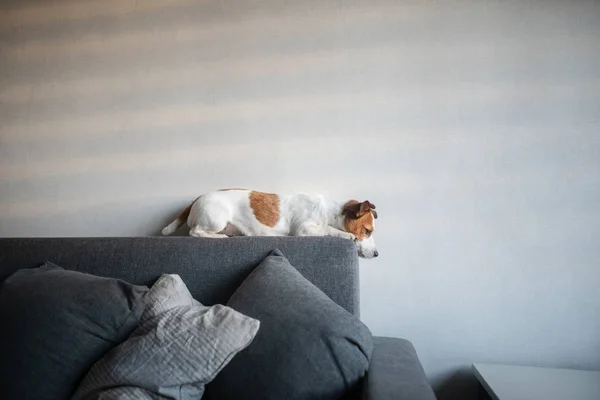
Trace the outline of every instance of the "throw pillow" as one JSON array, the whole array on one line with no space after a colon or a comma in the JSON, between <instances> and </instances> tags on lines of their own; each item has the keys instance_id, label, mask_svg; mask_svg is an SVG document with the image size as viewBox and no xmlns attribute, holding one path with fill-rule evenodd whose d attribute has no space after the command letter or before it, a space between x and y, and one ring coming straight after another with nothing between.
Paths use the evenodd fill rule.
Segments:
<instances>
[{"instance_id":1,"label":"throw pillow","mask_svg":"<svg viewBox=\"0 0 600 400\"><path fill-rule=\"evenodd\" d=\"M279 251L274 251L247 277L228 302L228 306L261 321L261 328L252 345L233 360L207 388L207 394L212 399L226 400L231 399L241 400L255 398L258 393L261 399L288 400L338 399L359 384L368 368L373 346L371 333L361 321L330 299L320 290L301 275Z\"/></svg>"},{"instance_id":2,"label":"throw pillow","mask_svg":"<svg viewBox=\"0 0 600 400\"><path fill-rule=\"evenodd\" d=\"M143 299L146 287L132 285L116 279L105 278L63 269L51 263L46 263L41 268L19 270L0 283L0 320L2 324L0 331L0 391L2 399L28 399L45 400L66 399L71 395L89 368L109 350L127 337L136 326L145 305Z\"/></svg>"},{"instance_id":3,"label":"throw pillow","mask_svg":"<svg viewBox=\"0 0 600 400\"><path fill-rule=\"evenodd\" d=\"M189 290L178 274L163 274L152 286L145 297L146 307L140 319L140 323L144 323L166 311L179 306L201 306L202 304L193 298Z\"/></svg>"},{"instance_id":4,"label":"throw pillow","mask_svg":"<svg viewBox=\"0 0 600 400\"><path fill-rule=\"evenodd\" d=\"M205 384L211 381L222 368L239 352L250 344L259 328L259 322L223 305L207 307L195 301L178 275L163 275L152 287L147 297L149 303L141 324L127 340L112 350L91 368L72 400L111 399L167 399L182 400L201 399Z\"/></svg>"}]
</instances>

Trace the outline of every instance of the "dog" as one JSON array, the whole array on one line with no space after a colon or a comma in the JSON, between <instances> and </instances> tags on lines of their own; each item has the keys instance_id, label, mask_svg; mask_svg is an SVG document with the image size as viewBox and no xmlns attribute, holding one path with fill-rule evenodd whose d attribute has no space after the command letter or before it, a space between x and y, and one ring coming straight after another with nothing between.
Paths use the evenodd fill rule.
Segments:
<instances>
[{"instance_id":1,"label":"dog","mask_svg":"<svg viewBox=\"0 0 600 400\"><path fill-rule=\"evenodd\" d=\"M331 201L321 196L312 196L304 194L288 195L281 195L243 189L225 189L201 195L183 210L179 216L161 231L163 235L170 235L187 222L190 236L214 238L222 238L241 235L249 236L334 236L356 241L359 256L365 258L373 258L379 255L373 236L375 230L374 221L378 217L374 205L368 201L359 202L355 200L344 202Z\"/></svg>"}]
</instances>

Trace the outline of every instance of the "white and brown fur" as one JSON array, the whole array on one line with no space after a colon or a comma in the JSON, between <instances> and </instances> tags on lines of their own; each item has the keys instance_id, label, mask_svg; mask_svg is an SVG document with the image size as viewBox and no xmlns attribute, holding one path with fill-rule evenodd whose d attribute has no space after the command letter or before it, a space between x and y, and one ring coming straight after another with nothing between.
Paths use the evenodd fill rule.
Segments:
<instances>
[{"instance_id":1,"label":"white and brown fur","mask_svg":"<svg viewBox=\"0 0 600 400\"><path fill-rule=\"evenodd\" d=\"M345 202L335 202L320 196L312 196L303 194L291 195L281 195L242 189L227 189L203 194L195 200L172 222L161 231L164 236L173 233L186 222L190 229L189 234L198 237L221 238L240 235L251 236L335 236L349 239L356 242L359 256L366 258L378 257L378 253L373 237L374 221L377 217L375 206L368 201L360 202L353 200Z\"/></svg>"}]
</instances>

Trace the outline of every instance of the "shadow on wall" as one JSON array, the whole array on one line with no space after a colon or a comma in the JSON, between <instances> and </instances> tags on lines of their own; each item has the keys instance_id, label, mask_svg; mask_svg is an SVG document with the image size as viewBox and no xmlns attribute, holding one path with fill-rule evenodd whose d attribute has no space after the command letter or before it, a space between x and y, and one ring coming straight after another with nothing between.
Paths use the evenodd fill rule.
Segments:
<instances>
[{"instance_id":1,"label":"shadow on wall","mask_svg":"<svg viewBox=\"0 0 600 400\"><path fill-rule=\"evenodd\" d=\"M457 370L457 371L440 380L440 382L434 385L435 394L438 400L450 400L466 398L470 398L474 399L478 398L479 386L477 379L469 368L465 367Z\"/></svg>"},{"instance_id":2,"label":"shadow on wall","mask_svg":"<svg viewBox=\"0 0 600 400\"><path fill-rule=\"evenodd\" d=\"M48 237L63 237L76 236L88 236L93 237L110 236L154 236L161 235L161 229L173 220L189 202L188 200L176 203L171 199L158 198L150 199L108 202L96 205L78 207L74 210L54 213L46 213L42 216L35 214L15 217L5 216L0 219L0 237L15 237L22 236L17 232L27 232L25 236ZM174 236L182 236L187 235L187 231L182 228Z\"/></svg>"}]
</instances>

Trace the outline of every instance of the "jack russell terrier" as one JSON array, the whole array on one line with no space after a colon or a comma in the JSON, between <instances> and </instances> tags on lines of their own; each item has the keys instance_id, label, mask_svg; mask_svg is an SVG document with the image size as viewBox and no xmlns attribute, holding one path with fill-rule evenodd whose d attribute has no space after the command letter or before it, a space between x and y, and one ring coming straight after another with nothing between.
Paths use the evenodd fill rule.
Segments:
<instances>
[{"instance_id":1,"label":"jack russell terrier","mask_svg":"<svg viewBox=\"0 0 600 400\"><path fill-rule=\"evenodd\" d=\"M177 218L162 230L162 235L170 235L187 222L190 236L214 238L222 238L241 235L250 236L335 236L349 239L356 242L359 256L365 258L377 257L378 253L373 237L374 221L377 217L375 206L368 201L360 202L353 200L342 203L328 200L320 196L311 196L303 194L291 195L280 195L242 189L226 189L201 195L181 212Z\"/></svg>"}]
</instances>

